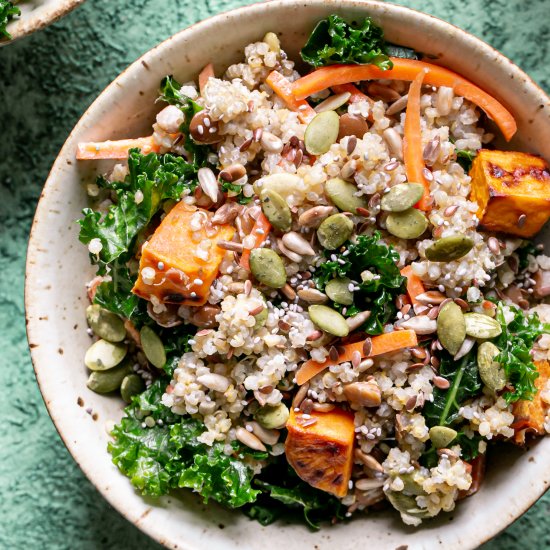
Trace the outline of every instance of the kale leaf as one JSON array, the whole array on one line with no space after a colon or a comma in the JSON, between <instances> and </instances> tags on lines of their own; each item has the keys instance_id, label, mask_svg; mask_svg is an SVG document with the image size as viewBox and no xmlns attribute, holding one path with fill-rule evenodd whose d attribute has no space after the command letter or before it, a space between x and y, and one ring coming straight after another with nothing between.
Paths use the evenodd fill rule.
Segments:
<instances>
[{"instance_id":1,"label":"kale leaf","mask_svg":"<svg viewBox=\"0 0 550 550\"><path fill-rule=\"evenodd\" d=\"M244 187L241 185L229 182L222 180L221 186L224 193L228 194L228 196L236 198L239 204L247 204L252 201L253 197L245 197L243 193Z\"/></svg>"},{"instance_id":2,"label":"kale leaf","mask_svg":"<svg viewBox=\"0 0 550 550\"><path fill-rule=\"evenodd\" d=\"M524 241L520 247L515 251L518 257L518 263L519 271L522 271L528 267L529 263L529 257L530 255L535 257L541 254L542 250L539 249L536 244L531 241Z\"/></svg>"},{"instance_id":3,"label":"kale leaf","mask_svg":"<svg viewBox=\"0 0 550 550\"><path fill-rule=\"evenodd\" d=\"M322 521L330 521L335 518L340 520L345 517L346 507L335 497L325 492L314 488L302 481L288 464L282 456L264 469L253 484L262 491L253 505L246 506L243 510L248 516L258 521L263 525L267 525L284 516L291 518L295 510L301 510L303 517L308 525L313 530L318 530Z\"/></svg>"},{"instance_id":4,"label":"kale leaf","mask_svg":"<svg viewBox=\"0 0 550 550\"><path fill-rule=\"evenodd\" d=\"M363 64L373 64L383 70L391 69L393 65L387 54L387 48L382 29L374 23L370 17L366 17L363 22L357 25L349 24L337 15L331 15L326 19L322 20L318 23L301 51L301 56L304 61L312 66L317 67L333 64L344 64L348 63Z\"/></svg>"},{"instance_id":5,"label":"kale leaf","mask_svg":"<svg viewBox=\"0 0 550 550\"><path fill-rule=\"evenodd\" d=\"M114 441L107 445L114 464L131 480L132 484L144 494L158 497L176 488L190 488L199 493L205 502L212 499L230 507L239 507L255 501L260 491L251 487L253 471L244 461L233 455L229 456L224 453L224 444L216 443L210 447L197 440L204 428L200 422L188 416L175 416L160 400L169 379L163 378L158 380L143 393L133 398L132 402L125 410L126 415L113 430ZM144 416L149 416L155 420L153 427L144 427Z\"/></svg>"},{"instance_id":6,"label":"kale leaf","mask_svg":"<svg viewBox=\"0 0 550 550\"><path fill-rule=\"evenodd\" d=\"M98 186L109 189L116 197L114 203L104 215L89 208L83 210L84 218L79 220L80 228L79 240L85 244L96 238L100 239L102 248L98 255L91 255L92 262L98 264L100 274L105 274L107 265L118 259L127 259L132 255L138 234L149 224L154 216L160 209L165 200L179 200L184 190L193 191L197 184L196 169L183 158L168 154L160 155L153 153L142 155L137 149L130 150L128 162L129 172L123 182L109 182L104 178L98 178L97 182Z\"/></svg>"},{"instance_id":7,"label":"kale leaf","mask_svg":"<svg viewBox=\"0 0 550 550\"><path fill-rule=\"evenodd\" d=\"M459 445L461 449L461 458L467 462L471 461L479 455L479 443L484 439L478 433L474 433L472 437L461 431L460 431L455 439L451 442L449 446ZM437 449L433 446L429 446L427 450L421 455L420 462L425 467L430 468L435 467L439 461L439 457L437 453Z\"/></svg>"},{"instance_id":8,"label":"kale leaf","mask_svg":"<svg viewBox=\"0 0 550 550\"><path fill-rule=\"evenodd\" d=\"M14 2L5 0L0 0L0 39L2 38L11 39L11 34L7 30L7 24L15 17L21 15L20 9L14 5Z\"/></svg>"},{"instance_id":9,"label":"kale leaf","mask_svg":"<svg viewBox=\"0 0 550 550\"><path fill-rule=\"evenodd\" d=\"M457 149L456 152L457 157L457 161L462 167L467 174L470 171L473 161L477 155L476 151L472 151L463 149Z\"/></svg>"},{"instance_id":10,"label":"kale leaf","mask_svg":"<svg viewBox=\"0 0 550 550\"><path fill-rule=\"evenodd\" d=\"M189 127L191 120L195 114L202 110L202 107L192 99L181 93L181 84L170 75L164 78L161 82L160 89L160 99L170 104L178 107L184 113L184 123L180 126L180 130L185 137L184 147L191 157L190 160L196 169L207 165L207 159L209 150L208 146L197 144L191 137L189 131Z\"/></svg>"},{"instance_id":11,"label":"kale leaf","mask_svg":"<svg viewBox=\"0 0 550 550\"><path fill-rule=\"evenodd\" d=\"M508 404L521 399L531 400L536 392L535 381L538 376L538 372L531 358L530 352L534 343L539 336L545 333L550 333L550 325L542 323L536 314L526 316L521 309L514 306L508 306L514 315L513 321L506 325L503 303L499 303L497 307L496 319L500 322L502 329L502 334L492 341L501 351L495 359L504 369L508 382L514 389L503 394Z\"/></svg>"},{"instance_id":12,"label":"kale leaf","mask_svg":"<svg viewBox=\"0 0 550 550\"><path fill-rule=\"evenodd\" d=\"M472 351L459 361L455 361L449 353L443 352L440 359L439 375L447 379L450 383L450 388L444 389L434 387L433 394L433 401L426 403L423 409L423 413L428 427L439 425L444 426L452 424L458 418L458 412L463 403L467 400L481 394L482 386L477 366L476 352Z\"/></svg>"},{"instance_id":13,"label":"kale leaf","mask_svg":"<svg viewBox=\"0 0 550 550\"><path fill-rule=\"evenodd\" d=\"M350 316L367 309L371 311L371 315L361 329L371 335L382 334L384 324L388 322L395 312L394 300L397 295L402 292L405 279L401 274L397 266L399 255L391 246L387 246L380 242L380 235L377 231L373 236L359 235L355 243L351 242L346 245L346 252L336 254L336 260L327 261L317 268L313 279L318 289L324 291L326 284L335 277L348 277L356 283L359 289L354 292L354 305L346 308L346 315ZM372 278L363 281L361 274L366 271L371 272ZM332 257L332 253L325 253L327 257Z\"/></svg>"}]
</instances>

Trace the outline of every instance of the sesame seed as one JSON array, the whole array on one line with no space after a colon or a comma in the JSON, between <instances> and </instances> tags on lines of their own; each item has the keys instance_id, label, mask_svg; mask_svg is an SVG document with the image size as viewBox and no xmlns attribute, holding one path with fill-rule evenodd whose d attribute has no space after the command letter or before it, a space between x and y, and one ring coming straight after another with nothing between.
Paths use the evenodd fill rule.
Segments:
<instances>
[{"instance_id":1,"label":"sesame seed","mask_svg":"<svg viewBox=\"0 0 550 550\"><path fill-rule=\"evenodd\" d=\"M204 133L204 127L202 125L198 125L197 128L198 133L201 135Z\"/></svg>"},{"instance_id":2,"label":"sesame seed","mask_svg":"<svg viewBox=\"0 0 550 550\"><path fill-rule=\"evenodd\" d=\"M157 265L157 269L161 271L164 270L165 264L161 261L159 261Z\"/></svg>"}]
</instances>

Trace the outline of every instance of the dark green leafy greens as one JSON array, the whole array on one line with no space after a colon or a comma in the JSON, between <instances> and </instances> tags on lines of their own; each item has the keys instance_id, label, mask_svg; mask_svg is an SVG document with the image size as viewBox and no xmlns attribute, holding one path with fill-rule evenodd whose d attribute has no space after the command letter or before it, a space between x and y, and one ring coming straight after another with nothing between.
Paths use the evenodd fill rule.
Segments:
<instances>
[{"instance_id":1,"label":"dark green leafy greens","mask_svg":"<svg viewBox=\"0 0 550 550\"><path fill-rule=\"evenodd\" d=\"M330 260L320 265L316 270L314 277L314 282L319 290L324 291L326 284L335 277L347 277L356 282L359 289L354 292L354 304L346 308L346 315L350 316L367 309L371 311L371 315L361 329L372 335L381 334L385 325L395 313L394 301L396 296L402 292L405 279L400 273L396 263L399 259L399 255L391 246L387 246L380 242L380 235L377 231L373 236L361 235L357 237L356 242L347 244L345 253L336 254L336 260ZM361 274L366 271L370 272L373 277L369 280L363 281ZM332 257L331 253L326 253L327 257Z\"/></svg>"},{"instance_id":2,"label":"dark green leafy greens","mask_svg":"<svg viewBox=\"0 0 550 550\"><path fill-rule=\"evenodd\" d=\"M142 155L137 149L130 150L128 162L129 172L123 182L109 182L104 178L98 178L97 182L98 186L112 190L115 195L115 202L104 215L89 208L83 210L84 217L79 221L80 227L79 240L85 244L96 238L101 241L102 248L98 255L91 255L92 262L98 265L100 274L105 273L107 265L118 259L128 260L132 253L139 233L148 225L166 200L179 200L184 190L193 191L197 184L195 168L184 159L170 154L160 155L153 153Z\"/></svg>"},{"instance_id":3,"label":"dark green leafy greens","mask_svg":"<svg viewBox=\"0 0 550 550\"><path fill-rule=\"evenodd\" d=\"M160 99L170 104L178 107L183 113L185 118L180 130L185 137L184 147L190 156L190 161L197 170L201 167L207 165L207 159L209 148L204 145L200 145L193 141L189 133L189 125L191 120L195 114L202 110L201 106L189 97L181 93L181 84L171 76L167 76L161 81L160 90Z\"/></svg>"},{"instance_id":4,"label":"dark green leafy greens","mask_svg":"<svg viewBox=\"0 0 550 550\"><path fill-rule=\"evenodd\" d=\"M456 152L457 157L457 161L462 167L467 174L470 171L473 161L478 154L474 151L462 149L457 149Z\"/></svg>"},{"instance_id":5,"label":"dark green leafy greens","mask_svg":"<svg viewBox=\"0 0 550 550\"><path fill-rule=\"evenodd\" d=\"M0 0L0 39L2 38L11 39L11 35L7 29L7 24L15 17L19 16L21 13L19 8L15 4L15 2L4 0Z\"/></svg>"},{"instance_id":6,"label":"dark green leafy greens","mask_svg":"<svg viewBox=\"0 0 550 550\"><path fill-rule=\"evenodd\" d=\"M535 257L541 254L542 250L538 248L536 244L531 241L524 241L522 245L515 251L518 257L518 266L520 271L522 271L528 267L529 263L529 256L533 256Z\"/></svg>"},{"instance_id":7,"label":"dark green leafy greens","mask_svg":"<svg viewBox=\"0 0 550 550\"><path fill-rule=\"evenodd\" d=\"M160 401L168 380L159 379L143 393L134 398L132 404L125 409L126 415L113 430L114 441L108 445L115 465L131 480L132 484L145 495L160 496L175 488L191 488L200 494L205 502L212 499L232 507L239 507L255 501L260 491L252 488L253 470L237 457L224 454L223 445L218 443L210 447L197 440L205 428L200 422L187 416L176 416ZM151 416L156 422L152 428L142 426L144 416Z\"/></svg>"},{"instance_id":8,"label":"dark green leafy greens","mask_svg":"<svg viewBox=\"0 0 550 550\"><path fill-rule=\"evenodd\" d=\"M447 379L450 383L450 387L446 389L433 388L433 401L425 403L423 414L429 427L438 425L443 426L450 425L457 419L459 409L465 401L480 394L482 386L478 371L476 353L472 351L459 361L454 361L451 355L446 352L442 352L440 359L439 375Z\"/></svg>"},{"instance_id":9,"label":"dark green leafy greens","mask_svg":"<svg viewBox=\"0 0 550 550\"><path fill-rule=\"evenodd\" d=\"M525 315L522 310L514 306L509 307L514 316L513 320L506 325L503 303L499 303L497 307L496 319L500 322L502 329L501 335L492 341L502 351L495 359L504 369L509 384L514 389L510 391L506 391L503 396L509 404L521 399L531 400L536 392L535 382L538 373L531 357L530 352L534 343L541 334L550 333L550 326L541 322L536 314L530 315Z\"/></svg>"},{"instance_id":10,"label":"dark green leafy greens","mask_svg":"<svg viewBox=\"0 0 550 550\"><path fill-rule=\"evenodd\" d=\"M337 15L332 15L318 23L301 51L301 56L304 61L312 66L317 67L333 64L344 64L348 63L363 64L373 64L384 70L390 69L394 66L388 56L387 48L382 29L374 23L370 17L366 17L359 25L353 25L349 24Z\"/></svg>"},{"instance_id":11,"label":"dark green leafy greens","mask_svg":"<svg viewBox=\"0 0 550 550\"><path fill-rule=\"evenodd\" d=\"M247 204L252 201L253 197L248 197L244 196L243 192L244 186L223 180L222 181L221 185L223 193L227 193L231 196L236 197L238 204Z\"/></svg>"}]
</instances>

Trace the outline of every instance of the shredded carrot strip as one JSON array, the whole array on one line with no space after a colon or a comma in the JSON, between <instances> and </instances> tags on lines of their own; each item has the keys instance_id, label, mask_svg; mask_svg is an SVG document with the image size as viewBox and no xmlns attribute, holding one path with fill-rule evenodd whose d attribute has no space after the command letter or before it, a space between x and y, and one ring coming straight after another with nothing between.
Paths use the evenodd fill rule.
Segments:
<instances>
[{"instance_id":1,"label":"shredded carrot strip","mask_svg":"<svg viewBox=\"0 0 550 550\"><path fill-rule=\"evenodd\" d=\"M338 85L366 80L385 79L413 81L420 71L427 70L424 83L429 85L451 87L457 95L464 97L478 106L492 119L496 122L506 139L510 140L517 130L517 125L511 113L497 100L477 86L458 74L439 66L421 61L392 57L393 69L384 71L373 65L333 65L318 69L294 82L292 88L295 98L301 100L306 98L313 94L328 88L333 88Z\"/></svg>"},{"instance_id":2,"label":"shredded carrot strip","mask_svg":"<svg viewBox=\"0 0 550 550\"><path fill-rule=\"evenodd\" d=\"M404 130L403 153L406 174L409 182L414 182L421 183L424 187L424 194L420 201L415 205L420 209L426 211L430 209L431 202L430 193L430 186L425 176L425 166L423 158L423 153L421 129L421 113L420 104L421 88L425 75L425 71L420 71L411 84L409 89Z\"/></svg>"},{"instance_id":3,"label":"shredded carrot strip","mask_svg":"<svg viewBox=\"0 0 550 550\"><path fill-rule=\"evenodd\" d=\"M306 124L310 122L317 113L314 110L305 99L297 100L292 93L292 83L277 71L272 71L267 77L266 82L285 103L290 110L298 112L298 117L302 123Z\"/></svg>"},{"instance_id":4,"label":"shredded carrot strip","mask_svg":"<svg viewBox=\"0 0 550 550\"><path fill-rule=\"evenodd\" d=\"M271 225L263 213L260 213L254 225L251 233L255 238L255 243L253 248L257 248L266 240L271 229ZM248 270L250 269L250 264L249 262L251 249L247 249L245 248L241 256L240 262L240 266Z\"/></svg>"},{"instance_id":5,"label":"shredded carrot strip","mask_svg":"<svg viewBox=\"0 0 550 550\"><path fill-rule=\"evenodd\" d=\"M201 95L203 92L206 84L209 79L215 76L213 65L214 64L210 63L203 68L199 74L198 80L199 82L199 88Z\"/></svg>"},{"instance_id":6,"label":"shredded carrot strip","mask_svg":"<svg viewBox=\"0 0 550 550\"><path fill-rule=\"evenodd\" d=\"M353 353L358 350L362 358L365 357L364 350L364 341L359 342L342 346L342 351L336 361L328 359L321 363L311 360L305 362L296 373L296 381L298 385L302 385L316 375L325 369L330 366L339 364L344 362L351 361ZM369 357L391 352L408 347L416 346L418 344L416 334L411 330L403 330L382 334L371 338L372 348Z\"/></svg>"},{"instance_id":7,"label":"shredded carrot strip","mask_svg":"<svg viewBox=\"0 0 550 550\"><path fill-rule=\"evenodd\" d=\"M151 152L160 152L160 146L154 141L153 136L138 138L120 140L116 141L92 142L78 143L76 157L79 160L91 160L108 159L123 160L128 158L128 151L133 148L141 149L142 154L147 154Z\"/></svg>"},{"instance_id":8,"label":"shredded carrot strip","mask_svg":"<svg viewBox=\"0 0 550 550\"><path fill-rule=\"evenodd\" d=\"M425 289L422 281L413 271L410 265L405 267L401 271L401 275L406 277L407 281L406 286L408 295L413 305L420 303L416 298L419 295L424 293Z\"/></svg>"}]
</instances>

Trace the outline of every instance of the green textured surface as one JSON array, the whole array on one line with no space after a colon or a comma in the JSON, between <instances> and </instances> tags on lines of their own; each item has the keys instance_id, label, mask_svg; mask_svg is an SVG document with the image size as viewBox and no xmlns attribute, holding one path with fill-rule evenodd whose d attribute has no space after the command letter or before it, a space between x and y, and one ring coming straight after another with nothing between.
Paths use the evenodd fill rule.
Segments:
<instances>
[{"instance_id":1,"label":"green textured surface","mask_svg":"<svg viewBox=\"0 0 550 550\"><path fill-rule=\"evenodd\" d=\"M0 116L3 138L0 142L0 327L1 366L0 371L0 416L3 421L0 454L0 549L36 548L49 549L139 548L144 549L160 548L115 512L84 477L62 444L47 413L34 378L26 343L23 301L25 247L35 205L49 169L66 137L85 109L105 86L126 66L151 47L182 28L214 13L251 2L235 0L90 0L49 29L0 50ZM550 90L548 0L456 0L452 2L409 0L399 3L436 15L472 32L503 52L524 69L546 90ZM485 546L485 550L550 547L549 494L504 533Z\"/></svg>"}]
</instances>

